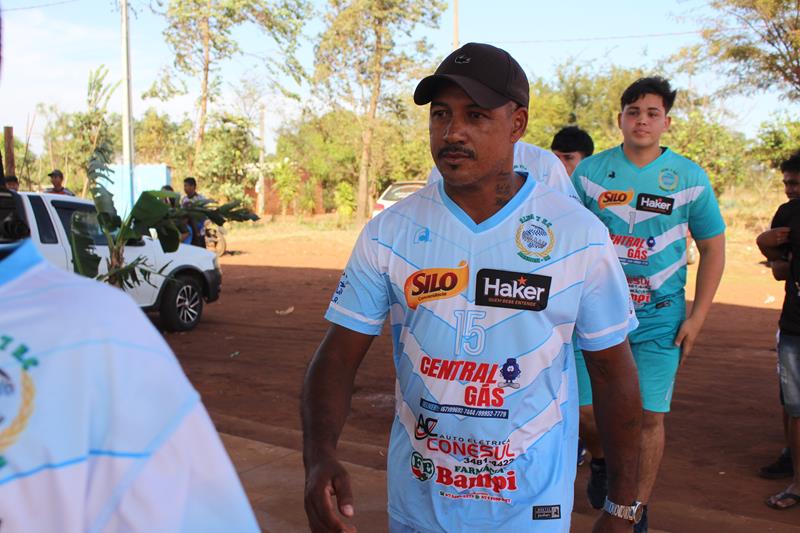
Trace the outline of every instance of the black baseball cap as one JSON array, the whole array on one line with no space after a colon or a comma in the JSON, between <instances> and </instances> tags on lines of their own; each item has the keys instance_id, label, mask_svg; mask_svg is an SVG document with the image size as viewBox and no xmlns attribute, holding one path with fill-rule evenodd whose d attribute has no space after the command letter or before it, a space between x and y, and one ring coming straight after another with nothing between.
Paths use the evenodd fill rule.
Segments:
<instances>
[{"instance_id":1,"label":"black baseball cap","mask_svg":"<svg viewBox=\"0 0 800 533\"><path fill-rule=\"evenodd\" d=\"M55 169L47 175L50 177L54 177L55 176L63 178L63 174L59 169Z\"/></svg>"},{"instance_id":2,"label":"black baseball cap","mask_svg":"<svg viewBox=\"0 0 800 533\"><path fill-rule=\"evenodd\" d=\"M448 81L458 85L475 103L484 108L492 109L513 101L526 108L529 103L529 86L527 78L520 64L506 51L488 44L478 43L468 43L450 54L438 67L434 74L421 80L415 89L414 100L417 105L425 105L431 101L441 82Z\"/></svg>"}]
</instances>

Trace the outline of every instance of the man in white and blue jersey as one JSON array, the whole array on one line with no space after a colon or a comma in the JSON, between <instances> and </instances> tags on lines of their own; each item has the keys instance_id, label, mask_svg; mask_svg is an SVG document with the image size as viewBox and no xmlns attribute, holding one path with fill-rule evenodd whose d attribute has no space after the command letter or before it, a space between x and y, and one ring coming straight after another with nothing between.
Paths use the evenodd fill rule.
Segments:
<instances>
[{"instance_id":1,"label":"man in white and blue jersey","mask_svg":"<svg viewBox=\"0 0 800 533\"><path fill-rule=\"evenodd\" d=\"M348 474L337 459L336 445L348 412L356 370L388 315L394 342L393 360L396 371L396 406L388 459L390 532L480 532L513 531L569 532L577 439L577 388L571 342L573 330L589 364L613 480L605 513L599 517L595 532L630 531L642 508L635 498L641 412L635 368L625 337L637 325L623 274L605 227L573 199L514 170L514 145L527 129L529 85L520 65L506 52L490 45L469 43L445 58L434 74L420 81L413 96L418 105L430 104L429 126L431 153L443 178L392 206L367 224L360 236L325 316L332 323L310 365L303 391L304 458L306 469L306 511L313 532L350 530L345 520L355 512Z\"/></svg>"},{"instance_id":2,"label":"man in white and blue jersey","mask_svg":"<svg viewBox=\"0 0 800 533\"><path fill-rule=\"evenodd\" d=\"M625 272L640 325L630 336L631 347L637 363L644 413L642 429L642 448L639 470L639 499L647 505L656 479L664 448L664 417L669 410L678 366L690 353L709 310L724 269L724 224L708 177L700 166L660 145L660 137L669 127L672 118L668 115L676 96L666 79L655 77L640 79L627 88L621 98L621 112L618 119L623 136L623 144L590 157L579 164L572 177L581 200L608 228L617 254ZM689 231L696 240L701 259L697 273L696 292L691 313L686 317L684 289L686 278L686 244ZM593 463L588 493L593 505L599 508L604 498L604 468ZM589 375L577 360L581 391L590 390ZM647 510L636 532L647 532Z\"/></svg>"}]
</instances>

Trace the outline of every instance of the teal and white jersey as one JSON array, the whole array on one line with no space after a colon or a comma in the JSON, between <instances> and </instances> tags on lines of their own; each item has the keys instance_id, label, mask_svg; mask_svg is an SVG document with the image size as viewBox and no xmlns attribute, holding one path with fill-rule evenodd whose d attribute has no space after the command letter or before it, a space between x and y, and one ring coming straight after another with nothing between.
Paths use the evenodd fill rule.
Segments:
<instances>
[{"instance_id":1,"label":"teal and white jersey","mask_svg":"<svg viewBox=\"0 0 800 533\"><path fill-rule=\"evenodd\" d=\"M32 241L25 241L0 263L0 481L0 530L9 532L202 531L258 531L258 527L237 475L203 406L168 346L129 296L109 286L66 272L43 261Z\"/></svg>"},{"instance_id":2,"label":"teal and white jersey","mask_svg":"<svg viewBox=\"0 0 800 533\"><path fill-rule=\"evenodd\" d=\"M368 223L360 236L326 314L327 320L363 334L378 335L388 314L391 326L396 374L396 406L388 459L389 514L396 520L422 532L568 531L573 499L577 429L577 388L571 342L574 329L581 348L595 351L620 344L637 324L623 274L604 226L577 202L530 178L510 202L489 219L477 225L445 193L441 179L401 201Z\"/></svg>"},{"instance_id":3,"label":"teal and white jersey","mask_svg":"<svg viewBox=\"0 0 800 533\"><path fill-rule=\"evenodd\" d=\"M632 298L640 318L677 296L682 300L686 277L686 248L688 231L697 240L707 239L723 233L725 226L714 193L706 173L696 163L667 149L654 161L643 168L638 168L627 159L620 145L590 157L580 163L573 174L574 185L583 204L597 215L608 228L629 283Z\"/></svg>"},{"instance_id":4,"label":"teal and white jersey","mask_svg":"<svg viewBox=\"0 0 800 533\"><path fill-rule=\"evenodd\" d=\"M522 175L529 176L574 199L578 199L575 189L562 163L552 152L531 144L519 141L514 146L514 171ZM428 184L442 180L442 175L434 165L427 179Z\"/></svg>"}]
</instances>

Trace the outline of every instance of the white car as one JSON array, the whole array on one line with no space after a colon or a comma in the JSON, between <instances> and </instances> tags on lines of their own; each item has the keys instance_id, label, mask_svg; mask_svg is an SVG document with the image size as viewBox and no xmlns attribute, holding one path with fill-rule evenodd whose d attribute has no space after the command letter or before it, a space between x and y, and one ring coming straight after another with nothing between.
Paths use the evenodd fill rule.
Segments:
<instances>
[{"instance_id":1,"label":"white car","mask_svg":"<svg viewBox=\"0 0 800 533\"><path fill-rule=\"evenodd\" d=\"M372 215L373 218L385 209L424 187L428 184L424 181L403 181L393 183L383 192L374 205Z\"/></svg>"},{"instance_id":2,"label":"white car","mask_svg":"<svg viewBox=\"0 0 800 533\"><path fill-rule=\"evenodd\" d=\"M164 272L167 277L156 275L150 276L150 283L144 282L127 291L144 311L159 311L163 327L177 331L186 331L195 327L201 318L204 302L212 302L218 299L221 288L221 273L216 255L212 252L202 248L183 244L173 253L164 253L153 231L151 236L127 243L124 252L125 260L129 262L140 256L145 257L148 266L156 271L168 264ZM20 192L20 196L31 238L44 257L53 264L67 270L74 271L69 235L73 213L77 211L97 212L94 205L90 200L55 194ZM95 254L101 257L100 274L107 270L105 259L109 256L107 242L98 225L95 235Z\"/></svg>"}]
</instances>

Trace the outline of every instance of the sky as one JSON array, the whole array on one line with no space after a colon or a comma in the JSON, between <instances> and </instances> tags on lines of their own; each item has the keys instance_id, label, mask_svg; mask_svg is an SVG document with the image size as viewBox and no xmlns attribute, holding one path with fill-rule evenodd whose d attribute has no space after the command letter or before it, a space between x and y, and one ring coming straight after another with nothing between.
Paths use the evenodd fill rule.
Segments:
<instances>
[{"instance_id":1,"label":"sky","mask_svg":"<svg viewBox=\"0 0 800 533\"><path fill-rule=\"evenodd\" d=\"M529 78L552 79L557 65L569 60L601 69L611 65L651 68L660 60L678 51L681 47L699 42L699 17L709 12L702 0L681 0L649 2L638 0L615 0L607 2L592 0L459 0L458 5L459 42L487 42L504 48L521 63ZM21 139L30 128L33 151L41 151L45 117L35 112L38 103L57 106L61 111L75 111L85 108L88 73L100 65L108 66L111 80L122 79L120 13L114 0L1 0L3 23L3 63L0 75L0 118L3 125L11 125ZM161 68L171 65L172 57L163 37L164 19L150 11L148 0L129 0L135 11L130 18L133 109L137 118L151 105L177 119L186 114L194 118L198 84L190 80L189 95L166 102L141 99L141 94L155 81ZM268 73L259 58L275 53L275 45L255 28L244 27L233 34L244 53L222 65L223 97L215 106L219 111L233 105L233 88L243 76L266 77ZM799 109L770 92L749 97L732 97L725 106L738 112L728 123L752 138L760 124L776 113L798 114ZM273 150L277 128L285 121L297 116L299 105L277 94L266 94L264 101L267 111L266 149ZM453 48L454 0L450 0L438 28L421 31L432 47L436 60L445 57ZM310 69L313 58L313 38L321 31L321 22L313 21L305 29L300 61ZM674 81L678 88L714 87L722 82L707 73L702 79L679 78ZM122 111L122 91L117 90L110 104L111 111ZM316 13L323 12L325 1L314 0Z\"/></svg>"}]
</instances>

